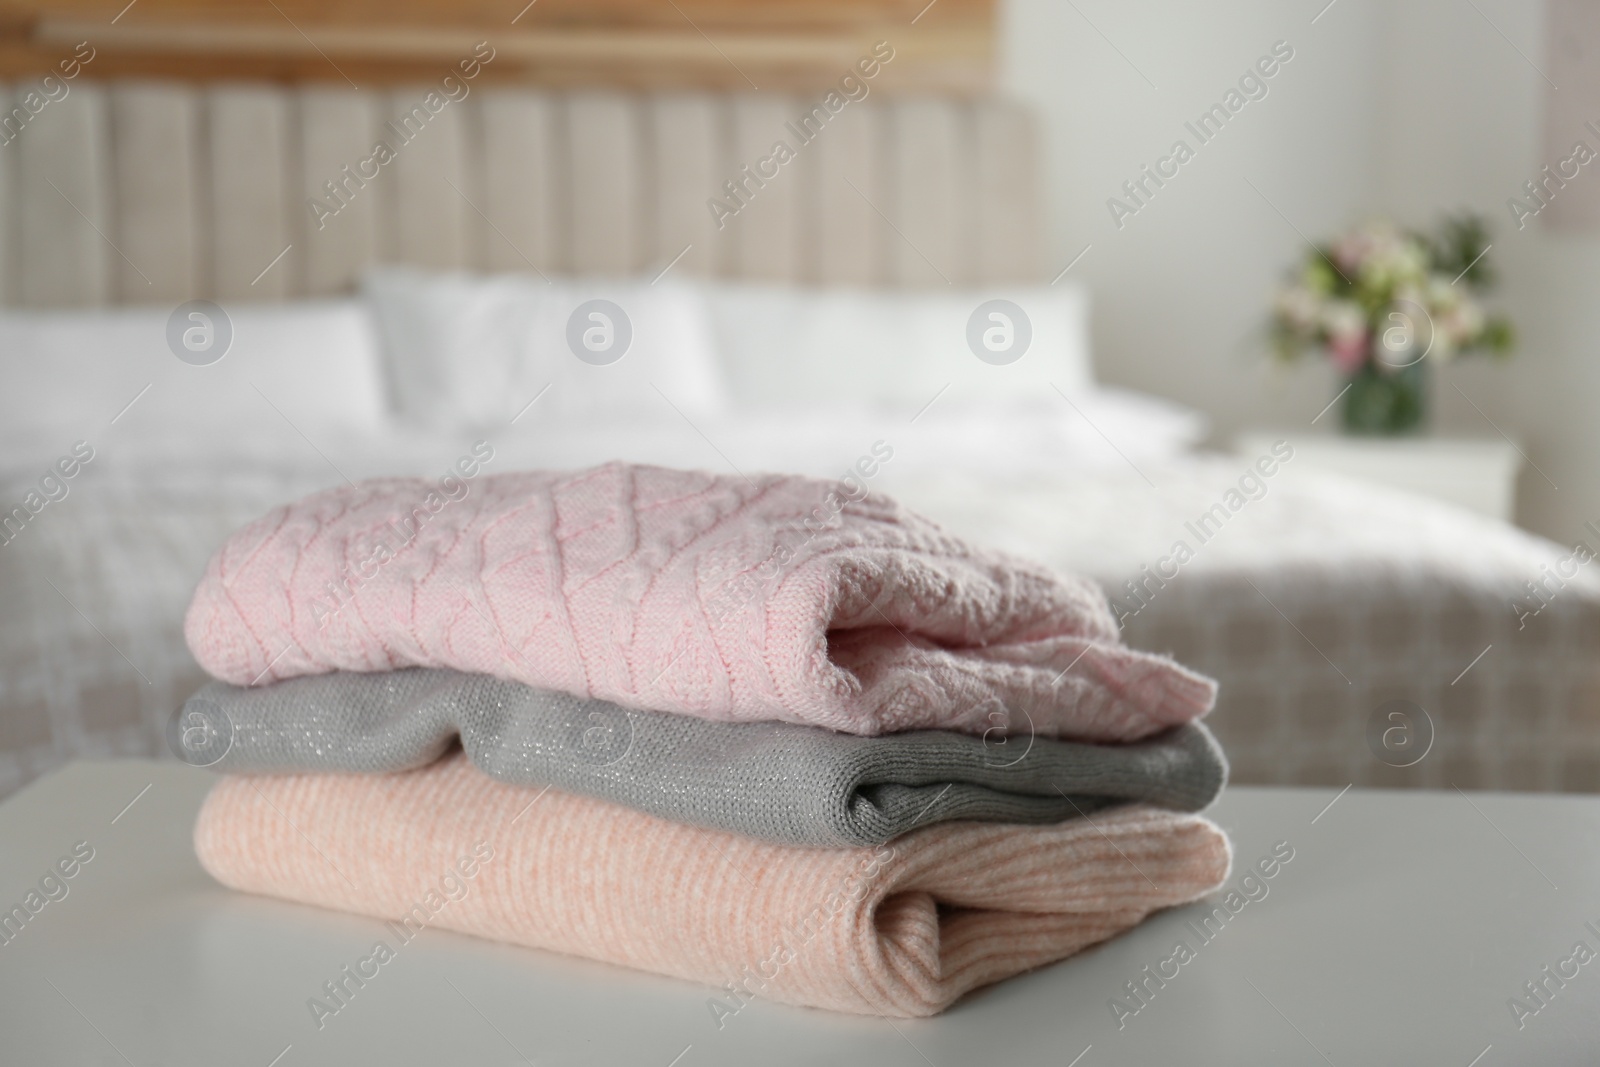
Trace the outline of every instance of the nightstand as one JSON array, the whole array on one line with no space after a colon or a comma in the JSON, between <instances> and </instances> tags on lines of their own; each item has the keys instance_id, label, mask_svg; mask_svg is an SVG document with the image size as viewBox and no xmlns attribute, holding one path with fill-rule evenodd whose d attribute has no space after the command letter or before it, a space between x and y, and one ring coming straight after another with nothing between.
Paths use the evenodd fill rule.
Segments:
<instances>
[{"instance_id":1,"label":"nightstand","mask_svg":"<svg viewBox=\"0 0 1600 1067\"><path fill-rule=\"evenodd\" d=\"M1373 482L1455 504L1481 514L1509 522L1513 517L1515 479L1524 459L1515 446L1504 439L1417 437L1353 437L1287 431L1242 433L1236 440L1235 452L1251 458L1269 453L1273 442L1286 439L1295 449L1294 458L1284 469L1316 471Z\"/></svg>"}]
</instances>

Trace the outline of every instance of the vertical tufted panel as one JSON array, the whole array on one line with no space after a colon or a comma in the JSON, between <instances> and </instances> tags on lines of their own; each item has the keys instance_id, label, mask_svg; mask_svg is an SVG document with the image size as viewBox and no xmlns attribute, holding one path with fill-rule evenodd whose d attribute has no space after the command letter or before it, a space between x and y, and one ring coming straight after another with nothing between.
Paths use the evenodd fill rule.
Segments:
<instances>
[{"instance_id":1,"label":"vertical tufted panel","mask_svg":"<svg viewBox=\"0 0 1600 1067\"><path fill-rule=\"evenodd\" d=\"M114 300L123 303L177 303L200 295L200 215L203 203L198 181L201 133L197 94L191 87L172 84L115 84L110 90L112 201L114 240L122 254L111 260Z\"/></svg>"},{"instance_id":2,"label":"vertical tufted panel","mask_svg":"<svg viewBox=\"0 0 1600 1067\"><path fill-rule=\"evenodd\" d=\"M746 202L727 224L733 245L732 271L745 280L775 282L799 281L802 271L802 198L799 191L802 177L797 171L798 154L809 153L814 145L798 145L798 138L784 125L801 114L801 104L793 98L767 93L738 95L732 102L732 153L727 176L739 184ZM797 153L796 161L780 166L775 163L776 173L766 177L757 172L761 160L771 158L775 143L781 140Z\"/></svg>"},{"instance_id":3,"label":"vertical tufted panel","mask_svg":"<svg viewBox=\"0 0 1600 1067\"><path fill-rule=\"evenodd\" d=\"M379 202L395 178L390 166L380 166L374 177L365 177L356 169L371 156L380 134L373 95L344 88L306 89L299 94L300 179L292 188L291 217L299 220L296 227L303 243L303 295L318 297L349 291L357 282L362 271L375 261L378 246ZM397 135L385 129L380 136L397 153L416 149L415 145L403 145ZM312 198L321 205L317 213L311 210Z\"/></svg>"},{"instance_id":4,"label":"vertical tufted panel","mask_svg":"<svg viewBox=\"0 0 1600 1067\"><path fill-rule=\"evenodd\" d=\"M890 240L891 279L900 286L919 287L967 283L976 276L969 237L974 201L971 178L974 146L963 105L936 99L899 100L892 105L893 125L891 174L893 210L886 210L899 232Z\"/></svg>"},{"instance_id":5,"label":"vertical tufted panel","mask_svg":"<svg viewBox=\"0 0 1600 1067\"><path fill-rule=\"evenodd\" d=\"M722 140L724 128L719 100L709 95L665 94L647 99L646 110L655 173L645 192L652 201L653 239L646 256L653 269L659 271L688 246L689 250L672 270L674 274L705 276L715 274L723 259L726 227L719 229L706 202L718 193L727 156Z\"/></svg>"},{"instance_id":6,"label":"vertical tufted panel","mask_svg":"<svg viewBox=\"0 0 1600 1067\"><path fill-rule=\"evenodd\" d=\"M458 103L450 101L434 87L395 90L382 105L391 132L402 130L413 139L403 147L378 180L385 184L384 211L378 230L380 259L436 269L459 269L467 266L467 199L472 197L467 176L468 134L465 112L470 97Z\"/></svg>"},{"instance_id":7,"label":"vertical tufted panel","mask_svg":"<svg viewBox=\"0 0 1600 1067\"><path fill-rule=\"evenodd\" d=\"M644 195L646 159L637 104L632 98L614 93L586 92L567 96L565 132L570 200L570 268L577 274L627 274L644 267Z\"/></svg>"},{"instance_id":8,"label":"vertical tufted panel","mask_svg":"<svg viewBox=\"0 0 1600 1067\"><path fill-rule=\"evenodd\" d=\"M18 303L17 279L18 227L19 212L7 206L19 203L16 173L17 148L10 138L10 132L0 127L0 306ZM10 86L0 84L0 122L8 115L13 105L13 94Z\"/></svg>"},{"instance_id":9,"label":"vertical tufted panel","mask_svg":"<svg viewBox=\"0 0 1600 1067\"><path fill-rule=\"evenodd\" d=\"M494 271L538 271L551 275L563 269L567 259L560 215L565 184L557 156L554 106L550 98L542 94L486 89L477 101L481 151L481 198L470 191L472 215L481 229L482 267Z\"/></svg>"},{"instance_id":10,"label":"vertical tufted panel","mask_svg":"<svg viewBox=\"0 0 1600 1067\"><path fill-rule=\"evenodd\" d=\"M111 245L108 140L105 91L95 84L77 83L63 99L45 105L21 130L5 151L15 151L19 255L15 256L21 304L38 307L80 307L105 305L112 297L112 258L121 258ZM14 106L35 88L22 83L13 99Z\"/></svg>"},{"instance_id":11,"label":"vertical tufted panel","mask_svg":"<svg viewBox=\"0 0 1600 1067\"><path fill-rule=\"evenodd\" d=\"M975 107L974 189L971 202L974 224L975 278L988 282L1037 280L1043 267L1041 243L1036 235L1048 224L1034 209L1043 204L1039 152L1030 113L1017 104L1005 101L981 101Z\"/></svg>"},{"instance_id":12,"label":"vertical tufted panel","mask_svg":"<svg viewBox=\"0 0 1600 1067\"><path fill-rule=\"evenodd\" d=\"M299 217L291 212L305 209L290 193L290 175L298 169L298 139L292 136L293 106L287 93L264 87L228 87L213 90L209 95L205 126L208 151L210 291L216 299L282 299L298 293L304 242L296 242L294 233Z\"/></svg>"},{"instance_id":13,"label":"vertical tufted panel","mask_svg":"<svg viewBox=\"0 0 1600 1067\"><path fill-rule=\"evenodd\" d=\"M429 87L383 93L236 85L196 88L132 82L107 90L80 78L66 97L20 119L0 109L0 211L0 303L43 308L174 300L197 296L267 300L349 293L367 267L382 260L430 268L619 275L658 271L689 246L675 273L785 283L919 287L1037 279L1042 268L1039 155L1032 115L1007 101L872 97L797 132L812 100L770 94L543 92L483 88L407 124L399 120L425 99ZM768 157L781 139L796 155L758 186L740 171ZM716 198L739 209L719 229L706 201ZM15 107L37 86L0 87ZM370 166L380 139L394 152L392 162ZM729 180L744 182L744 204L729 198Z\"/></svg>"},{"instance_id":14,"label":"vertical tufted panel","mask_svg":"<svg viewBox=\"0 0 1600 1067\"><path fill-rule=\"evenodd\" d=\"M890 240L898 240L873 207L883 208L888 199L884 165L886 112L880 105L849 106L830 123L809 149L815 153L818 166L815 192L816 280L833 284L863 286L883 284L887 277L886 256Z\"/></svg>"}]
</instances>

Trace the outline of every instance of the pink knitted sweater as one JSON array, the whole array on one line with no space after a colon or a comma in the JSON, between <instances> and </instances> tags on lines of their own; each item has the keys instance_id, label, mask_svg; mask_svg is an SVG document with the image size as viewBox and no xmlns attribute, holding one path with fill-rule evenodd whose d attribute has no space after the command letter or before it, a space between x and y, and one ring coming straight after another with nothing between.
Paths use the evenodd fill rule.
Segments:
<instances>
[{"instance_id":1,"label":"pink knitted sweater","mask_svg":"<svg viewBox=\"0 0 1600 1067\"><path fill-rule=\"evenodd\" d=\"M1201 817L1136 807L1047 827L952 822L919 830L875 849L805 849L674 823L598 800L500 783L477 771L459 753L419 770L392 775L310 775L224 778L201 809L194 836L204 869L226 886L393 920L383 938L391 950L426 926L437 926L707 983L719 1022L751 996L852 1012L904 1017L933 1015L970 990L1057 960L1136 925L1151 911L1195 899L1223 883L1230 866L1230 847L1220 829Z\"/></svg>"},{"instance_id":2,"label":"pink knitted sweater","mask_svg":"<svg viewBox=\"0 0 1600 1067\"><path fill-rule=\"evenodd\" d=\"M1201 716L1214 701L1215 684L1166 659L1122 646L1103 595L1092 582L971 546L880 495L849 501L836 483L791 476L741 477L614 464L580 472L524 472L458 483L456 500L421 480L377 480L327 491L273 511L232 536L211 560L186 616L186 638L202 668L240 686L329 670L380 671L407 666L450 667L645 708L727 720L787 720L867 735L917 728L1026 733L1090 740L1131 740Z\"/></svg>"}]
</instances>

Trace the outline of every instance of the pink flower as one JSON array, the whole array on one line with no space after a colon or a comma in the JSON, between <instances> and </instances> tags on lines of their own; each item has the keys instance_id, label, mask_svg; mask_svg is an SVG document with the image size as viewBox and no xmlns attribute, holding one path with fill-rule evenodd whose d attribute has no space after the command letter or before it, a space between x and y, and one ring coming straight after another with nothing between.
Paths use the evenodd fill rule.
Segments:
<instances>
[{"instance_id":1,"label":"pink flower","mask_svg":"<svg viewBox=\"0 0 1600 1067\"><path fill-rule=\"evenodd\" d=\"M1334 244L1331 257L1340 273L1352 276L1357 273L1366 257L1373 251L1374 243L1368 232L1358 230L1345 235Z\"/></svg>"},{"instance_id":2,"label":"pink flower","mask_svg":"<svg viewBox=\"0 0 1600 1067\"><path fill-rule=\"evenodd\" d=\"M1362 329L1355 332L1341 333L1331 336L1329 340L1329 353L1334 364L1341 374L1348 376L1354 374L1361 369L1366 360L1368 347L1366 331Z\"/></svg>"}]
</instances>

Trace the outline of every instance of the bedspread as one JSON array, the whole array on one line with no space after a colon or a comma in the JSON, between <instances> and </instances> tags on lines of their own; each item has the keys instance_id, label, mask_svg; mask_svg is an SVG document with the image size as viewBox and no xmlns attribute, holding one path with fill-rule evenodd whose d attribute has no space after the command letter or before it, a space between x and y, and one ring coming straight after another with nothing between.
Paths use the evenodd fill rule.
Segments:
<instances>
[{"instance_id":1,"label":"bedspread","mask_svg":"<svg viewBox=\"0 0 1600 1067\"><path fill-rule=\"evenodd\" d=\"M1520 620L1514 605L1529 601L1526 586L1571 548L1438 504L1363 485L1308 478L1276 485L1237 514L1125 623L1130 645L1165 653L1219 681L1219 702L1207 721L1228 753L1236 782L1600 791L1600 585L1586 567L1535 616ZM204 678L181 640L183 611L210 555L232 530L269 508L342 481L322 459L191 457L183 464L134 464L109 445L74 483L71 494L0 551L0 795L75 755L149 754L164 750L162 724ZM1135 457L1148 482L1125 466L1090 470L1018 470L996 463L965 474L946 465L921 471L903 445L875 484L960 536L1096 577L1116 601L1130 607L1126 584L1160 559L1247 465L1233 457L1198 457L1162 462ZM435 470L460 451L460 442L421 441L347 446L318 442L348 477ZM1405 700L1425 712L1434 734L1424 759L1410 767L1394 767L1375 756L1366 734L1374 715L1390 700ZM538 450L499 445L506 467L550 460L542 441ZM826 472L832 462L791 467Z\"/></svg>"}]
</instances>

